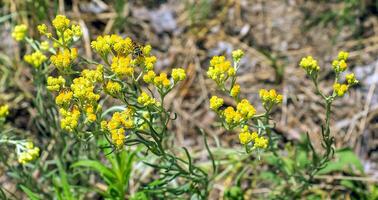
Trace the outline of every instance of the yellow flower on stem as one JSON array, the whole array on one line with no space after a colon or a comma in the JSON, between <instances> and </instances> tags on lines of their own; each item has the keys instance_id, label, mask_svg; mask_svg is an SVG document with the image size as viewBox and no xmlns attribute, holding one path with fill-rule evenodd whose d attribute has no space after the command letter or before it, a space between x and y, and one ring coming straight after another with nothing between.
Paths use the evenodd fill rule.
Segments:
<instances>
[{"instance_id":1,"label":"yellow flower on stem","mask_svg":"<svg viewBox=\"0 0 378 200\"><path fill-rule=\"evenodd\" d=\"M12 36L16 41L20 41L24 40L24 39L26 36L27 30L27 26L24 24L19 25L15 26L14 30L13 28Z\"/></svg>"}]
</instances>

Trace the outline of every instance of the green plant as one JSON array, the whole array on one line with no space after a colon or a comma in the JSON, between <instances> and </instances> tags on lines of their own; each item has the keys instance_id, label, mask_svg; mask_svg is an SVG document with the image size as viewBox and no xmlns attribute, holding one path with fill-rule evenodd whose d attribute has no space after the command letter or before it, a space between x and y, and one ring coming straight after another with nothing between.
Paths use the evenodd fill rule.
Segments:
<instances>
[{"instance_id":1,"label":"green plant","mask_svg":"<svg viewBox=\"0 0 378 200\"><path fill-rule=\"evenodd\" d=\"M358 83L353 73L346 75L346 84L339 83L341 73L345 71L347 67L346 61L348 57L348 53L344 52L340 52L337 58L331 63L336 77L334 83L334 91L329 95L323 93L318 86L318 74L320 68L315 60L310 56L306 57L301 60L300 65L312 81L315 87L317 94L322 97L325 105L325 124L321 126L321 131L322 145L324 152L318 153L313 146L309 138L308 133L304 142L306 150L305 154L301 153L293 156L285 156L281 154L278 144L278 137L273 130L274 124L271 123L271 114L273 107L282 102L282 96L277 94L275 90L269 90L262 89L259 93L261 99L264 112L260 114L256 114L255 108L245 99L241 100L239 96L240 86L236 84L236 72L239 67L239 63L244 54L241 50L232 52L233 64L222 56L216 56L211 59L209 69L207 73L209 77L214 80L220 89L231 96L237 104L236 109L232 106L222 109L224 101L221 97L213 96L210 100L210 108L214 110L217 114L224 127L229 130L240 129L239 138L240 142L244 147L246 153L252 155L256 153L258 157L265 151L264 156L268 163L274 166L273 170L278 171L280 175L284 177L285 183L275 189L271 195L273 199L299 198L303 193L307 189L313 184L315 175L321 170L325 168L334 154L334 138L331 134L330 125L330 120L332 104L335 99L344 95L350 87Z\"/></svg>"}]
</instances>

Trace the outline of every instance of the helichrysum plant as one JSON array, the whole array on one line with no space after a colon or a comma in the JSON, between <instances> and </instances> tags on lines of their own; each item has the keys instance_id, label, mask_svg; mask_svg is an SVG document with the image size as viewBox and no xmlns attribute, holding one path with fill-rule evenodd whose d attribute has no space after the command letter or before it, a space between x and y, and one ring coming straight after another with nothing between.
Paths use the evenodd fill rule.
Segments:
<instances>
[{"instance_id":1,"label":"helichrysum plant","mask_svg":"<svg viewBox=\"0 0 378 200\"><path fill-rule=\"evenodd\" d=\"M271 198L276 199L284 199L299 198L307 188L312 185L314 177L319 170L325 167L332 157L334 152L334 138L331 133L330 126L330 119L332 104L334 100L343 96L354 85L358 83L353 73L345 75L345 83L340 81L343 73L347 68L348 53L341 51L332 63L332 67L335 73L335 80L333 86L334 91L330 94L323 93L318 86L320 81L318 80L320 67L315 59L310 56L305 57L299 62L300 67L304 69L307 75L314 83L317 94L321 96L324 102L326 115L325 124L321 125L322 129L321 136L321 143L325 151L321 154L316 152L309 139L308 134L306 140L311 158L306 165L293 171L288 169L297 168L294 162L289 162L285 155L278 149L277 140L273 139L274 130L273 132L274 123L271 122L271 113L273 108L282 102L283 96L279 94L273 89L260 89L259 94L264 112L258 113L252 104L246 99L240 98L240 87L236 82L237 78L236 73L239 67L239 62L244 53L240 50L237 50L232 53L232 62L227 60L224 56L216 56L211 59L209 68L207 72L208 77L214 81L220 89L234 99L236 107L224 105L224 101L221 97L213 96L210 99L210 109L216 112L223 126L229 130L237 131L240 144L244 147L247 154L257 155L266 154L271 160L274 159L275 167L285 180L292 180L282 187L278 187L272 190ZM238 188L234 186L232 190L237 190L239 195L238 199L243 199ZM225 196L231 195L231 189L226 191ZM237 197L228 197L232 199Z\"/></svg>"},{"instance_id":2,"label":"helichrysum plant","mask_svg":"<svg viewBox=\"0 0 378 200\"><path fill-rule=\"evenodd\" d=\"M47 40L40 42L26 36L26 27L16 26L12 35L18 41L26 40L35 51L24 56L24 60L45 77L44 86L55 97L55 108L59 114L57 130L62 134L69 134L82 141L93 138L100 140L105 139L108 143L107 147L113 149L114 155L131 149L126 147L136 145L143 145L148 152L156 155L159 159L159 163L145 163L159 172L159 178L153 182L145 185L139 189L152 198L164 198L180 196L189 196L200 199L207 199L210 179L209 174L194 164L189 151L184 147L183 152L184 157L175 154L166 141L171 133L167 127L168 123L175 118L173 113L164 106L165 96L186 78L186 71L182 68L173 68L170 73L154 71L154 66L157 61L156 57L152 55L152 47L148 45L140 45L128 37L124 38L118 35L105 35L99 36L91 43L91 47L101 60L97 62L88 60L80 56L78 49L74 47L75 42L79 40L82 34L80 26L73 23L66 16L58 15L52 22L53 27L52 32L44 23L37 27L39 33ZM103 106L107 99L117 99L120 104L107 109ZM126 191L119 191L128 187L119 187L117 195L111 194L114 199L124 199Z\"/></svg>"}]
</instances>

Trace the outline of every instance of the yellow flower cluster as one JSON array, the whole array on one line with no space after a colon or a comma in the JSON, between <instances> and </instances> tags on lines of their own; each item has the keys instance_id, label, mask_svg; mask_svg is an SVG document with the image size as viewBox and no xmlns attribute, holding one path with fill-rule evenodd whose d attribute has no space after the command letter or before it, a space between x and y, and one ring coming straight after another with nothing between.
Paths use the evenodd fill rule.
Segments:
<instances>
[{"instance_id":1,"label":"yellow flower cluster","mask_svg":"<svg viewBox=\"0 0 378 200\"><path fill-rule=\"evenodd\" d=\"M60 76L56 78L55 78L51 76L50 75L47 79L47 89L51 91L59 91L60 89L64 87L66 81L65 80L62 76Z\"/></svg>"},{"instance_id":2,"label":"yellow flower cluster","mask_svg":"<svg viewBox=\"0 0 378 200\"><path fill-rule=\"evenodd\" d=\"M179 81L181 81L185 79L186 78L186 74L184 69L180 68L174 68L176 69L172 69L172 77L175 83Z\"/></svg>"},{"instance_id":3,"label":"yellow flower cluster","mask_svg":"<svg viewBox=\"0 0 378 200\"><path fill-rule=\"evenodd\" d=\"M234 68L231 66L231 62L226 60L224 56L215 56L211 59L210 64L210 66L207 72L208 77L214 80L218 85L222 85L226 81L228 77L235 76L236 72Z\"/></svg>"},{"instance_id":4,"label":"yellow flower cluster","mask_svg":"<svg viewBox=\"0 0 378 200\"><path fill-rule=\"evenodd\" d=\"M253 148L258 148L263 149L267 148L268 144L268 139L267 139L263 137L259 137L258 133L256 132L252 132L252 133L248 130L248 126L244 126L242 131L239 134L239 140L241 144L246 145L252 142L254 143L253 146Z\"/></svg>"},{"instance_id":5,"label":"yellow flower cluster","mask_svg":"<svg viewBox=\"0 0 378 200\"><path fill-rule=\"evenodd\" d=\"M79 77L74 79L72 84L71 85L71 89L73 92L74 97L78 99L80 102L84 102L88 104L92 104L97 102L99 100L100 96L99 94L94 93L94 91L95 85L89 80L83 77Z\"/></svg>"},{"instance_id":6,"label":"yellow flower cluster","mask_svg":"<svg viewBox=\"0 0 378 200\"><path fill-rule=\"evenodd\" d=\"M252 133L248 130L248 126L244 126L242 131L239 134L239 139L241 144L245 145L249 143L254 141L254 140L259 137L258 136L257 132L252 132Z\"/></svg>"},{"instance_id":7,"label":"yellow flower cluster","mask_svg":"<svg viewBox=\"0 0 378 200\"><path fill-rule=\"evenodd\" d=\"M223 99L216 96L212 96L210 99L210 108L215 111L219 111L217 110L223 105L224 101Z\"/></svg>"},{"instance_id":8,"label":"yellow flower cluster","mask_svg":"<svg viewBox=\"0 0 378 200\"><path fill-rule=\"evenodd\" d=\"M27 55L24 56L25 63L26 62L32 65L33 67L38 68L42 65L42 63L46 61L47 59L47 57L39 51L37 51L31 54Z\"/></svg>"},{"instance_id":9,"label":"yellow flower cluster","mask_svg":"<svg viewBox=\"0 0 378 200\"><path fill-rule=\"evenodd\" d=\"M301 69L302 68L310 75L314 72L318 72L320 68L316 60L311 56L307 56L307 57L302 58L299 65L300 65Z\"/></svg>"},{"instance_id":10,"label":"yellow flower cluster","mask_svg":"<svg viewBox=\"0 0 378 200\"><path fill-rule=\"evenodd\" d=\"M50 47L49 44L49 42L47 41L43 41L42 43L41 41L40 48L42 51L48 51Z\"/></svg>"},{"instance_id":11,"label":"yellow flower cluster","mask_svg":"<svg viewBox=\"0 0 378 200\"><path fill-rule=\"evenodd\" d=\"M346 77L345 77L348 84L349 85L353 85L358 84L358 80L356 80L355 75L354 73L350 73L352 74L347 74Z\"/></svg>"},{"instance_id":12,"label":"yellow flower cluster","mask_svg":"<svg viewBox=\"0 0 378 200\"><path fill-rule=\"evenodd\" d=\"M38 147L34 147L34 144L30 142L27 142L24 147L23 151L18 154L18 162L23 165L28 163L32 161L38 157L39 155L40 149Z\"/></svg>"},{"instance_id":13,"label":"yellow flower cluster","mask_svg":"<svg viewBox=\"0 0 378 200\"><path fill-rule=\"evenodd\" d=\"M267 139L263 137L257 137L256 139L255 137L254 144L254 148L257 148L266 149L268 145L268 139Z\"/></svg>"},{"instance_id":14,"label":"yellow flower cluster","mask_svg":"<svg viewBox=\"0 0 378 200\"><path fill-rule=\"evenodd\" d=\"M9 114L9 106L7 105L3 105L1 106L0 107L0 118L6 118Z\"/></svg>"},{"instance_id":15,"label":"yellow flower cluster","mask_svg":"<svg viewBox=\"0 0 378 200\"><path fill-rule=\"evenodd\" d=\"M236 84L231 88L230 95L235 98L239 95L240 91L240 85Z\"/></svg>"},{"instance_id":16,"label":"yellow flower cluster","mask_svg":"<svg viewBox=\"0 0 378 200\"><path fill-rule=\"evenodd\" d=\"M65 49L50 57L50 60L60 71L65 72L69 71L73 62L77 57L78 53L76 48L71 48L73 49Z\"/></svg>"},{"instance_id":17,"label":"yellow flower cluster","mask_svg":"<svg viewBox=\"0 0 378 200\"><path fill-rule=\"evenodd\" d=\"M26 36L27 30L27 26L24 24L19 25L15 26L14 30L13 28L12 36L16 41L20 41L24 40L24 39Z\"/></svg>"},{"instance_id":18,"label":"yellow flower cluster","mask_svg":"<svg viewBox=\"0 0 378 200\"><path fill-rule=\"evenodd\" d=\"M111 66L111 70L120 78L122 78L128 76L132 76L134 72L134 69L131 64L131 57L129 56L125 57L121 56L120 56L113 57L113 58Z\"/></svg>"},{"instance_id":19,"label":"yellow flower cluster","mask_svg":"<svg viewBox=\"0 0 378 200\"><path fill-rule=\"evenodd\" d=\"M153 70L154 68L154 64L156 63L157 59L155 56L148 56L150 57L145 57L145 61L144 62L146 71L147 70Z\"/></svg>"},{"instance_id":20,"label":"yellow flower cluster","mask_svg":"<svg viewBox=\"0 0 378 200\"><path fill-rule=\"evenodd\" d=\"M237 105L237 112L241 114L241 115L244 120L247 120L253 117L256 112L255 108L251 105L247 99L242 99Z\"/></svg>"},{"instance_id":21,"label":"yellow flower cluster","mask_svg":"<svg viewBox=\"0 0 378 200\"><path fill-rule=\"evenodd\" d=\"M349 53L344 51L340 51L338 55L338 58L336 59L332 62L332 66L335 72L338 73L343 72L347 69L347 65L346 61L349 56Z\"/></svg>"},{"instance_id":22,"label":"yellow flower cluster","mask_svg":"<svg viewBox=\"0 0 378 200\"><path fill-rule=\"evenodd\" d=\"M53 25L57 31L62 32L69 27L70 21L66 16L62 15L57 15L53 21L52 22Z\"/></svg>"},{"instance_id":23,"label":"yellow flower cluster","mask_svg":"<svg viewBox=\"0 0 378 200\"><path fill-rule=\"evenodd\" d=\"M147 93L143 92L142 92L140 96L139 96L137 100L139 104L140 104L144 106L148 106L153 105L160 106L160 103L154 98L149 96Z\"/></svg>"},{"instance_id":24,"label":"yellow flower cluster","mask_svg":"<svg viewBox=\"0 0 378 200\"><path fill-rule=\"evenodd\" d=\"M52 22L53 25L56 31L58 37L54 42L54 46L58 47L59 46L66 48L70 44L74 41L78 39L82 36L82 31L80 26L78 25L70 25L70 21L66 16L62 15L57 15L53 21ZM48 29L45 23L37 26L38 31L41 35L45 35L48 38L53 38L52 33L48 32Z\"/></svg>"},{"instance_id":25,"label":"yellow flower cluster","mask_svg":"<svg viewBox=\"0 0 378 200\"><path fill-rule=\"evenodd\" d=\"M347 86L349 85L344 84L336 83L333 85L334 91L337 95L341 97L341 96L345 96L344 95L347 91L349 87Z\"/></svg>"},{"instance_id":26,"label":"yellow flower cluster","mask_svg":"<svg viewBox=\"0 0 378 200\"><path fill-rule=\"evenodd\" d=\"M226 108L223 112L223 115L225 119L226 123L230 124L231 125L237 125L241 123L243 121L245 121L252 118L256 112L254 107L249 103L247 99L244 99L238 103L237 106L236 110L232 107L230 106Z\"/></svg>"},{"instance_id":27,"label":"yellow flower cluster","mask_svg":"<svg viewBox=\"0 0 378 200\"><path fill-rule=\"evenodd\" d=\"M167 78L167 74L165 73L161 73L160 75L155 77L154 80L153 84L157 87L161 89L165 88L169 88L170 87L170 83L171 83L169 79Z\"/></svg>"},{"instance_id":28,"label":"yellow flower cluster","mask_svg":"<svg viewBox=\"0 0 378 200\"><path fill-rule=\"evenodd\" d=\"M260 97L264 106L269 106L267 107L274 105L274 104L278 104L282 102L283 96L279 94L273 89L269 90L269 91L265 89L260 89L259 94Z\"/></svg>"},{"instance_id":29,"label":"yellow flower cluster","mask_svg":"<svg viewBox=\"0 0 378 200\"><path fill-rule=\"evenodd\" d=\"M134 126L134 112L132 109L128 108L121 112L115 112L112 117L108 122L105 121L101 122L102 129L107 130L111 133L111 138L114 145L118 148L122 147L124 143L125 139L125 129L132 129Z\"/></svg>"},{"instance_id":30,"label":"yellow flower cluster","mask_svg":"<svg viewBox=\"0 0 378 200\"><path fill-rule=\"evenodd\" d=\"M92 105L86 105L85 111L87 119L87 121L91 123L95 121L96 121L97 117L95 113L94 109ZM101 107L99 104L97 110L100 110L101 108Z\"/></svg>"},{"instance_id":31,"label":"yellow flower cluster","mask_svg":"<svg viewBox=\"0 0 378 200\"><path fill-rule=\"evenodd\" d=\"M234 61L234 62L239 63L241 59L244 55L244 52L241 50L239 49L232 52L232 57Z\"/></svg>"},{"instance_id":32,"label":"yellow flower cluster","mask_svg":"<svg viewBox=\"0 0 378 200\"><path fill-rule=\"evenodd\" d=\"M67 110L62 108L59 110L62 117L61 121L61 125L62 129L69 131L67 132L72 132L76 127L77 129L79 119L81 114L79 110L76 106L74 106L71 111Z\"/></svg>"},{"instance_id":33,"label":"yellow flower cluster","mask_svg":"<svg viewBox=\"0 0 378 200\"><path fill-rule=\"evenodd\" d=\"M95 39L97 40L91 42L91 47L98 53L103 56L105 56L113 50L119 55L126 56L126 55L131 53L133 50L132 40L129 38L121 39L123 38L117 35L114 34L110 35L99 36Z\"/></svg>"},{"instance_id":34,"label":"yellow flower cluster","mask_svg":"<svg viewBox=\"0 0 378 200\"><path fill-rule=\"evenodd\" d=\"M73 92L71 91L64 91L64 90L60 92L58 96L56 96L55 101L58 106L63 107L68 107L70 104L73 97Z\"/></svg>"},{"instance_id":35,"label":"yellow flower cluster","mask_svg":"<svg viewBox=\"0 0 378 200\"><path fill-rule=\"evenodd\" d=\"M98 64L96 70L94 70L84 69L81 74L84 78L92 82L92 83L101 82L99 83L103 82L104 78L104 66L100 64Z\"/></svg>"},{"instance_id":36,"label":"yellow flower cluster","mask_svg":"<svg viewBox=\"0 0 378 200\"><path fill-rule=\"evenodd\" d=\"M154 79L156 76L155 72L152 70L148 71L143 77L143 80L147 83L153 83Z\"/></svg>"},{"instance_id":37,"label":"yellow flower cluster","mask_svg":"<svg viewBox=\"0 0 378 200\"><path fill-rule=\"evenodd\" d=\"M105 89L105 91L108 92L111 96L115 96L121 92L122 86L120 83L114 81L110 81L106 84Z\"/></svg>"}]
</instances>

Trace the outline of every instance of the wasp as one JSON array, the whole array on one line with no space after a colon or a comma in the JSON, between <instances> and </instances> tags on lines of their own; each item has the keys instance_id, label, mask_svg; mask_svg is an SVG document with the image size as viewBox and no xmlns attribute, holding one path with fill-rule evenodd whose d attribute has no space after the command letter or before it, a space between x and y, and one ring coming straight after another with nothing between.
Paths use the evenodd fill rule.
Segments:
<instances>
[{"instance_id":1,"label":"wasp","mask_svg":"<svg viewBox=\"0 0 378 200\"><path fill-rule=\"evenodd\" d=\"M144 57L143 50L143 46L139 44L135 43L137 42L132 41L132 53L133 59L141 57Z\"/></svg>"}]
</instances>

